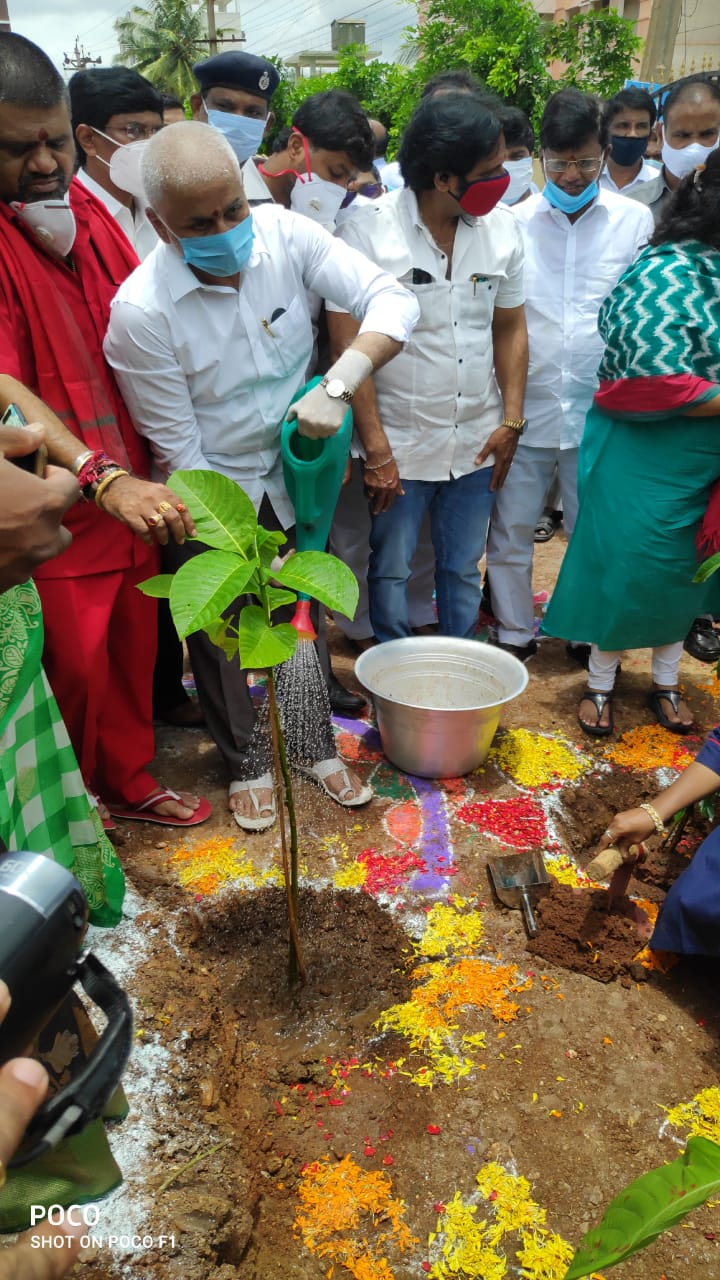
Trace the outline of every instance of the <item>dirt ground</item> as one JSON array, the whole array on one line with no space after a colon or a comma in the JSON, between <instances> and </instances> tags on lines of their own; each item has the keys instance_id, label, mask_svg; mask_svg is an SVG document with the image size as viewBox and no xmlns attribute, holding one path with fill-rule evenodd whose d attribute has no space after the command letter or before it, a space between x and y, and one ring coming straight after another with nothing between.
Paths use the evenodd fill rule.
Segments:
<instances>
[{"instance_id":1,"label":"dirt ground","mask_svg":"<svg viewBox=\"0 0 720 1280\"><path fill-rule=\"evenodd\" d=\"M136 1050L125 1082L132 1113L110 1138L127 1180L101 1205L96 1234L76 1272L89 1280L146 1277L150 1280L311 1280L332 1274L366 1280L486 1273L448 1266L449 1234L443 1211L458 1193L464 1204L477 1204L477 1222L492 1215L495 1191L482 1200L475 1175L491 1163L526 1179L551 1231L576 1244L626 1182L677 1155L687 1131L664 1124L666 1111L718 1082L718 970L694 962L647 970L638 957L644 942L634 917L604 911L604 894L581 874L612 814L655 793L668 772L629 770L608 760L605 741L582 738L574 714L584 678L559 641L543 640L526 691L502 716L503 731L524 728L567 744L582 774L533 787L520 785L494 762L467 778L437 784L403 776L385 763L371 722L338 721L339 747L376 786L377 797L365 811L341 811L307 782L298 782L302 868L301 933L308 973L307 986L290 997L285 980L287 941L276 832L244 837L230 820L216 750L204 732L159 730L157 773L171 785L193 788L213 801L213 820L191 833L129 823L119 833L120 851L131 888L127 920L113 933L94 931L93 945L130 991L137 1011ZM497 836L499 813L543 824L554 888L540 906L540 935L529 951L520 914L498 906L488 884L486 856L511 851ZM627 1280L720 1280L720 1216L710 1204L613 1273ZM624 659L614 741L636 725L648 725L649 655ZM703 832L694 831L673 858L652 851L630 890L650 914ZM710 669L685 657L681 677L699 726L692 753L717 718ZM515 1236L499 1245L509 1275L551 1280L565 1269L519 1269ZM558 537L537 555L537 589L551 589L562 543ZM336 672L352 684L353 655L339 636L333 638ZM440 1041L426 1030L439 1010L446 1014ZM106 1241L135 1233L146 1239L140 1248ZM681 741L662 733L661 764Z\"/></svg>"}]
</instances>

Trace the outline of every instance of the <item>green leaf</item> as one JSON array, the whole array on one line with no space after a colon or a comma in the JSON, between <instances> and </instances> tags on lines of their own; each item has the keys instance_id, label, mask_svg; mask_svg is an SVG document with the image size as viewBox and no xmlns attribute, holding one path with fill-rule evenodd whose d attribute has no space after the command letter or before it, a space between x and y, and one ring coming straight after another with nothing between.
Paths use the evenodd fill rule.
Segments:
<instances>
[{"instance_id":1,"label":"green leaf","mask_svg":"<svg viewBox=\"0 0 720 1280\"><path fill-rule=\"evenodd\" d=\"M272 611L284 605L293 604L297 601L296 593L273 587L268 585L265 590L269 606Z\"/></svg>"},{"instance_id":2,"label":"green leaf","mask_svg":"<svg viewBox=\"0 0 720 1280\"><path fill-rule=\"evenodd\" d=\"M153 577L137 585L138 589L144 594L149 597L161 599L169 598L171 586L174 574L161 574Z\"/></svg>"},{"instance_id":3,"label":"green leaf","mask_svg":"<svg viewBox=\"0 0 720 1280\"><path fill-rule=\"evenodd\" d=\"M238 633L241 667L251 669L272 667L286 661L294 653L298 640L298 634L289 623L282 623L275 626L268 625L262 609L254 605L247 605L241 610Z\"/></svg>"},{"instance_id":4,"label":"green leaf","mask_svg":"<svg viewBox=\"0 0 720 1280\"><path fill-rule=\"evenodd\" d=\"M294 590L313 597L331 609L352 618L356 609L359 595L358 584L352 571L343 563L335 557L319 551L309 551L296 553L273 575L277 582Z\"/></svg>"},{"instance_id":5,"label":"green leaf","mask_svg":"<svg viewBox=\"0 0 720 1280\"><path fill-rule=\"evenodd\" d=\"M215 549L234 552L246 560L252 553L252 544L257 526L257 517L250 499L236 483L225 476L210 470L176 471L168 480L168 485L187 506L196 526L198 540Z\"/></svg>"},{"instance_id":6,"label":"green leaf","mask_svg":"<svg viewBox=\"0 0 720 1280\"><path fill-rule=\"evenodd\" d=\"M270 564L278 553L280 548L287 542L287 536L279 531L268 531L259 526L256 541L256 549L261 563L265 569L269 569Z\"/></svg>"},{"instance_id":7,"label":"green leaf","mask_svg":"<svg viewBox=\"0 0 720 1280\"><path fill-rule=\"evenodd\" d=\"M257 565L256 561L243 561L228 551L208 551L192 558L181 566L173 578L170 593L170 607L178 634L181 639L191 633L202 629L214 621L245 589Z\"/></svg>"},{"instance_id":8,"label":"green leaf","mask_svg":"<svg viewBox=\"0 0 720 1280\"><path fill-rule=\"evenodd\" d=\"M662 1232L676 1225L691 1211L720 1189L720 1145L697 1135L689 1139L684 1153L677 1159L645 1174L630 1184L611 1202L599 1226L587 1233L575 1254L564 1280L580 1280L595 1271L616 1265L650 1244Z\"/></svg>"},{"instance_id":9,"label":"green leaf","mask_svg":"<svg viewBox=\"0 0 720 1280\"><path fill-rule=\"evenodd\" d=\"M714 573L720 568L720 551L704 561L698 568L693 578L693 583L703 583Z\"/></svg>"},{"instance_id":10,"label":"green leaf","mask_svg":"<svg viewBox=\"0 0 720 1280\"><path fill-rule=\"evenodd\" d=\"M239 645L237 633L237 628L232 627L228 619L221 617L208 624L203 628L211 642L223 650L228 661L232 660L238 653Z\"/></svg>"}]
</instances>

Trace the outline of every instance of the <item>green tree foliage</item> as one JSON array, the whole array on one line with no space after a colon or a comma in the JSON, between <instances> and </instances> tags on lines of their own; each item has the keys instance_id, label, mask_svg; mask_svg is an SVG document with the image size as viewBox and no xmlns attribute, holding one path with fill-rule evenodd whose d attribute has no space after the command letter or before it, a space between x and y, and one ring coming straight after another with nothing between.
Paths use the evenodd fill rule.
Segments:
<instances>
[{"instance_id":1,"label":"green tree foliage","mask_svg":"<svg viewBox=\"0 0 720 1280\"><path fill-rule=\"evenodd\" d=\"M504 101L522 107L537 126L547 97L557 88L574 85L607 98L620 89L632 72L632 60L640 45L632 24L612 10L592 11L557 24L542 19L527 0L430 0L423 25L407 29L401 63L365 62L363 46L349 46L340 52L337 72L291 81L286 75L272 103L278 119L275 132L289 122L296 107L309 95L324 89L343 88L355 94L371 116L380 119L391 132L391 155L428 79L439 72L462 68L471 72ZM550 78L549 64L562 64L560 79ZM275 59L282 73L282 62Z\"/></svg>"},{"instance_id":2,"label":"green tree foliage","mask_svg":"<svg viewBox=\"0 0 720 1280\"><path fill-rule=\"evenodd\" d=\"M633 26L612 8L575 15L569 21L548 24L543 28L545 57L566 63L566 69L559 81L560 86L572 85L608 98L618 91L631 73L632 60L643 42L634 34Z\"/></svg>"},{"instance_id":3,"label":"green tree foliage","mask_svg":"<svg viewBox=\"0 0 720 1280\"><path fill-rule=\"evenodd\" d=\"M358 99L371 117L379 119L392 131L392 136L397 138L408 119L419 96L424 78L413 69L378 61L366 63L364 59L364 46L348 45L339 52L339 64L337 72L302 78L296 82L289 78L279 58L272 58L282 77L280 86L273 97L272 107L277 120L268 140L268 150L279 131L290 122L296 109L308 96L321 91L338 88L348 91Z\"/></svg>"},{"instance_id":4,"label":"green tree foliage","mask_svg":"<svg viewBox=\"0 0 720 1280\"><path fill-rule=\"evenodd\" d=\"M201 10L193 10L188 0L149 0L145 6L135 5L115 23L119 46L116 62L133 67L160 88L174 94L183 100L198 89L192 69L194 63L208 55Z\"/></svg>"},{"instance_id":5,"label":"green tree foliage","mask_svg":"<svg viewBox=\"0 0 720 1280\"><path fill-rule=\"evenodd\" d=\"M419 54L416 70L422 70L425 78L448 69L462 67L468 69L504 100L515 104L532 116L537 116L537 109L553 89L547 68L543 37L543 22L529 0L486 0L480 5L474 0L430 0L425 23L418 28L416 38Z\"/></svg>"}]
</instances>

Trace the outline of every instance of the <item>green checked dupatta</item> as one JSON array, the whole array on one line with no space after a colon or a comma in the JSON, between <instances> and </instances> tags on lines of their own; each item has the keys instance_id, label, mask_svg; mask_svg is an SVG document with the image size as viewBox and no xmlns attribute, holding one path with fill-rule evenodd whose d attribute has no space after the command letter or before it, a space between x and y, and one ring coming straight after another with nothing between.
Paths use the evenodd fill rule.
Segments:
<instances>
[{"instance_id":1,"label":"green checked dupatta","mask_svg":"<svg viewBox=\"0 0 720 1280\"><path fill-rule=\"evenodd\" d=\"M120 920L125 887L122 870L95 808L91 806L68 735L41 664L43 644L43 626L39 596L31 581L0 594L0 837L8 850L26 850L50 856L78 878L88 899L91 924L110 927Z\"/></svg>"}]
</instances>

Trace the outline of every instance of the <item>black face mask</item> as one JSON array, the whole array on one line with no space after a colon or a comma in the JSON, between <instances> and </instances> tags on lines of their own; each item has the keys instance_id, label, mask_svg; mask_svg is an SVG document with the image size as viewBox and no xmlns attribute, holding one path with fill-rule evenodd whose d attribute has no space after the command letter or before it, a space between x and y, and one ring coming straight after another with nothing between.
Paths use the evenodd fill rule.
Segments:
<instances>
[{"instance_id":1,"label":"black face mask","mask_svg":"<svg viewBox=\"0 0 720 1280\"><path fill-rule=\"evenodd\" d=\"M611 135L611 159L621 167L631 167L645 155L649 141L649 136L638 137L617 135Z\"/></svg>"}]
</instances>

